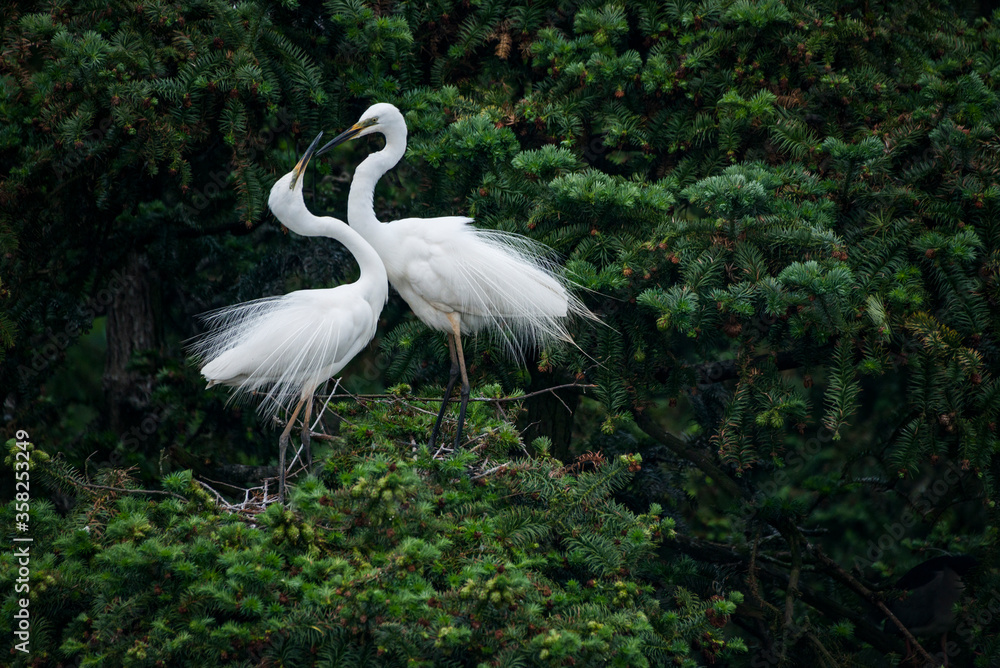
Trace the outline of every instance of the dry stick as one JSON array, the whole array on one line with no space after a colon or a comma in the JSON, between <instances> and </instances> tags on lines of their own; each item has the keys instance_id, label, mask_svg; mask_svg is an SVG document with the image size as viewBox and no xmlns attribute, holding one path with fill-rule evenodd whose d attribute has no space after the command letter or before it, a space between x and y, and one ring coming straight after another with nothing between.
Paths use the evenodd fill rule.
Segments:
<instances>
[{"instance_id":1,"label":"dry stick","mask_svg":"<svg viewBox=\"0 0 1000 668\"><path fill-rule=\"evenodd\" d=\"M216 496L217 502L221 503L224 507L231 507L232 505L222 497L220 493L213 488L203 482L199 480L194 480L202 487L210 492Z\"/></svg>"},{"instance_id":2,"label":"dry stick","mask_svg":"<svg viewBox=\"0 0 1000 668\"><path fill-rule=\"evenodd\" d=\"M915 647L918 654L930 665L937 665L934 659L922 646L905 626L888 608L883 601L879 599L877 595L848 573L835 561L823 553L821 548L805 540L805 547L820 563L827 567L829 572L847 586L875 605L901 632L904 637Z\"/></svg>"},{"instance_id":3,"label":"dry stick","mask_svg":"<svg viewBox=\"0 0 1000 668\"><path fill-rule=\"evenodd\" d=\"M260 488L242 488L225 482L212 480L205 477L207 481L229 487L244 492L244 501L237 503L232 503L225 499L218 491L202 480L194 480L205 489L214 494L218 502L227 510L231 512L247 512L247 505L250 500L250 492L254 489L262 489Z\"/></svg>"},{"instance_id":4,"label":"dry stick","mask_svg":"<svg viewBox=\"0 0 1000 668\"><path fill-rule=\"evenodd\" d=\"M805 635L818 649L821 655L829 665L835 668L838 666L838 663L812 631L807 631Z\"/></svg>"},{"instance_id":5,"label":"dry stick","mask_svg":"<svg viewBox=\"0 0 1000 668\"><path fill-rule=\"evenodd\" d=\"M99 489L132 494L143 494L166 495L172 496L183 501L190 501L185 497L168 491L120 488L89 483L83 483L82 486L89 489Z\"/></svg>"},{"instance_id":6,"label":"dry stick","mask_svg":"<svg viewBox=\"0 0 1000 668\"><path fill-rule=\"evenodd\" d=\"M450 452L454 451L450 448L447 448L446 444L442 443L444 444L440 445L435 453L432 457L432 459L437 459L442 452L446 450Z\"/></svg>"},{"instance_id":7,"label":"dry stick","mask_svg":"<svg viewBox=\"0 0 1000 668\"><path fill-rule=\"evenodd\" d=\"M504 463L489 469L479 474L471 477L473 479L477 479L482 478L486 476L509 467L509 463Z\"/></svg>"},{"instance_id":8,"label":"dry stick","mask_svg":"<svg viewBox=\"0 0 1000 668\"><path fill-rule=\"evenodd\" d=\"M469 402L489 402L500 403L521 400L546 393L554 392L561 389L576 388L584 390L596 388L596 384L587 384L569 383L515 396L495 398L491 397L470 397ZM412 401L440 402L444 399L440 397L420 397L402 396L394 394L384 394L356 395L348 393L344 394L332 394L325 397L318 395L316 397L327 401L340 398L366 399L370 400L381 399L404 399Z\"/></svg>"},{"instance_id":9,"label":"dry stick","mask_svg":"<svg viewBox=\"0 0 1000 668\"><path fill-rule=\"evenodd\" d=\"M231 488L235 490L244 491L247 489L243 487L222 481L218 481L208 478L204 476L200 476L201 480L195 481L204 485L202 480L212 484L226 486Z\"/></svg>"}]
</instances>

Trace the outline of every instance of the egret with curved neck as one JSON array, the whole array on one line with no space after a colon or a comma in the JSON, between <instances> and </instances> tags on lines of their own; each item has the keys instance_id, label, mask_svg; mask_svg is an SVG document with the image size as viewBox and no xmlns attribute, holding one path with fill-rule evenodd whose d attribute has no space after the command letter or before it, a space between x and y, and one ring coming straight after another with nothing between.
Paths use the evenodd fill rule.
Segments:
<instances>
[{"instance_id":1,"label":"egret with curved neck","mask_svg":"<svg viewBox=\"0 0 1000 668\"><path fill-rule=\"evenodd\" d=\"M356 169L350 188L347 220L373 247L385 265L389 280L422 322L447 335L452 365L449 380L429 443L433 448L456 378L462 379L460 408L454 446L459 447L469 393L469 384L461 338L462 334L485 332L503 342L515 358L523 358L524 349L562 341L572 342L565 323L571 314L597 319L567 288L569 283L555 272L555 267L545 259L549 249L525 237L500 231L475 228L468 217L409 218L386 223L378 221L373 204L375 183L404 156L407 130L403 115L392 104L380 103L368 108L357 123L317 151L317 156L343 141L377 132L385 136L385 148L368 156Z\"/></svg>"},{"instance_id":2,"label":"egret with curved neck","mask_svg":"<svg viewBox=\"0 0 1000 668\"><path fill-rule=\"evenodd\" d=\"M302 290L223 308L205 315L208 331L193 343L192 352L202 364L201 372L211 386L219 384L236 388L237 394L264 394L259 408L263 414L272 415L296 402L279 440L279 497L283 502L285 494L285 459L291 428L304 405L302 440L308 462L312 397L319 386L337 373L370 342L376 332L377 320L388 297L387 272L378 255L359 233L335 218L314 216L306 208L302 192L303 174L321 137L320 132L293 170L279 179L271 189L268 204L275 216L289 229L306 236L325 236L341 242L358 262L361 274L355 282L328 289Z\"/></svg>"}]
</instances>

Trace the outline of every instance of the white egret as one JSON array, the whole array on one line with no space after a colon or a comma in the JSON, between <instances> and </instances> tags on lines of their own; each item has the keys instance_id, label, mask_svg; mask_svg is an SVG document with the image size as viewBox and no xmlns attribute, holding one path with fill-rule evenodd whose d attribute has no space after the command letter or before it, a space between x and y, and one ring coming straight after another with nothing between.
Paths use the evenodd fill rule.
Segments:
<instances>
[{"instance_id":1,"label":"white egret","mask_svg":"<svg viewBox=\"0 0 1000 668\"><path fill-rule=\"evenodd\" d=\"M309 289L222 308L204 316L210 330L192 345L193 354L203 363L201 373L209 381L208 387L219 384L234 387L238 393L263 393L260 412L270 415L298 400L279 439L279 498L283 500L285 492L285 456L291 429L300 410L305 406L302 440L308 454L312 397L318 386L336 374L373 339L380 313L388 298L387 272L377 253L357 232L338 219L313 216L306 208L303 198L302 176L321 136L320 132L292 171L280 178L271 189L268 205L279 221L300 234L333 238L343 244L359 263L360 275L357 281L329 289Z\"/></svg>"},{"instance_id":2,"label":"white egret","mask_svg":"<svg viewBox=\"0 0 1000 668\"><path fill-rule=\"evenodd\" d=\"M356 169L349 192L348 221L375 249L385 265L389 280L420 320L433 329L447 333L452 366L443 401L428 444L433 447L457 376L462 375L461 399L455 445L459 445L469 394L469 383L460 335L484 331L504 342L516 358L521 358L524 349L559 341L572 341L564 323L570 314L597 319L567 288L568 282L554 271L554 266L545 259L549 249L525 237L511 233L475 228L468 217L409 218L381 224L374 211L373 199L376 182L400 161L406 150L407 127L401 112L389 103L371 105L357 123L317 151L317 155L346 140L378 132L385 136L385 148L368 156Z\"/></svg>"}]
</instances>

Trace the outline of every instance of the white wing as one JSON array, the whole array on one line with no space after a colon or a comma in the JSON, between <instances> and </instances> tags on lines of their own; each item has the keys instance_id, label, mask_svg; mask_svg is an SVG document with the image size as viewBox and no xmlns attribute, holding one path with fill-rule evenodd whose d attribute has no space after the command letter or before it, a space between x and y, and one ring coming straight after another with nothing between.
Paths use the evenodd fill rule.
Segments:
<instances>
[{"instance_id":1,"label":"white wing","mask_svg":"<svg viewBox=\"0 0 1000 668\"><path fill-rule=\"evenodd\" d=\"M258 409L264 414L271 414L299 399L304 390L312 391L316 386L333 376L370 342L374 335L381 303L373 307L354 283L327 290L303 290L279 297L267 298L223 308L202 316L210 330L191 345L192 354L203 364L201 372L211 385L220 384L236 387L237 393L263 393L263 401Z\"/></svg>"},{"instance_id":2,"label":"white wing","mask_svg":"<svg viewBox=\"0 0 1000 668\"><path fill-rule=\"evenodd\" d=\"M464 333L486 332L505 344L514 356L520 357L526 347L540 347L555 341L572 341L566 327L567 316L574 315L596 318L569 290L571 282L556 273L556 266L546 257L552 253L547 247L526 237L506 232L480 229L470 225L472 219L461 217L444 217L429 219L405 219L389 223L386 238L392 247L379 250L385 261L390 280L419 317L431 326L444 331L451 331L443 313L460 312Z\"/></svg>"}]
</instances>

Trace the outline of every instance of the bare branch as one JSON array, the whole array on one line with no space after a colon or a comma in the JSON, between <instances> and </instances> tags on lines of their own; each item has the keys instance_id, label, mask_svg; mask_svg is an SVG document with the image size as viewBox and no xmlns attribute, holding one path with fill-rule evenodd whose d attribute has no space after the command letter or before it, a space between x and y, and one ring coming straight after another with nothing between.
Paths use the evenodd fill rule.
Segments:
<instances>
[{"instance_id":1,"label":"bare branch","mask_svg":"<svg viewBox=\"0 0 1000 668\"><path fill-rule=\"evenodd\" d=\"M714 463L708 454L700 450L689 447L684 441L663 429L643 412L633 411L635 422L642 431L658 442L664 445L676 455L693 463L729 494L737 498L749 500L751 495L739 486L733 479Z\"/></svg>"},{"instance_id":2,"label":"bare branch","mask_svg":"<svg viewBox=\"0 0 1000 668\"><path fill-rule=\"evenodd\" d=\"M173 497L183 501L190 501L187 498L172 492L158 490L132 489L122 488L100 485L92 483L84 483L82 486L88 489L98 489L131 494L165 495Z\"/></svg>"},{"instance_id":3,"label":"bare branch","mask_svg":"<svg viewBox=\"0 0 1000 668\"><path fill-rule=\"evenodd\" d=\"M836 562L825 554L819 546L806 541L805 544L806 548L824 568L826 572L844 584L874 605L899 629L901 633L928 665L936 665L933 658L919 643L911 633L889 609L879 597L844 569Z\"/></svg>"},{"instance_id":4,"label":"bare branch","mask_svg":"<svg viewBox=\"0 0 1000 668\"><path fill-rule=\"evenodd\" d=\"M553 393L558 390L574 388L586 391L598 387L594 384L568 383L520 395L505 397L470 397L469 402L481 402L502 403L522 400L545 393ZM443 397L422 397L402 396L395 394L378 394L356 395L348 393L325 395L316 395L317 398L326 401L350 398L357 400L362 399L370 400L387 399L403 399L411 401L436 402L441 402Z\"/></svg>"},{"instance_id":5,"label":"bare branch","mask_svg":"<svg viewBox=\"0 0 1000 668\"><path fill-rule=\"evenodd\" d=\"M802 566L799 534L792 533L789 537L792 561L786 592L781 655L784 659L793 630L794 601L798 593L798 583Z\"/></svg>"}]
</instances>

